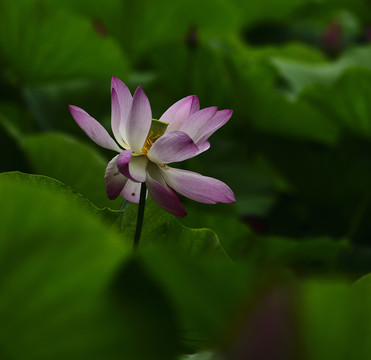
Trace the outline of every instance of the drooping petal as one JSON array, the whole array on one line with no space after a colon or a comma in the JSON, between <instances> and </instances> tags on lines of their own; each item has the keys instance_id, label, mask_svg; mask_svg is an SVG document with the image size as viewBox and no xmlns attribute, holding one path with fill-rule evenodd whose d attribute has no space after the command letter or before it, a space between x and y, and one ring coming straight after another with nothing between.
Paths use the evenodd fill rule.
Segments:
<instances>
[{"instance_id":1,"label":"drooping petal","mask_svg":"<svg viewBox=\"0 0 371 360\"><path fill-rule=\"evenodd\" d=\"M231 203L235 202L235 198L231 189L225 184L219 180L192 172L184 170L166 167L162 171L162 173L168 186L172 188L177 192L189 198L202 203L214 204L218 202Z\"/></svg>"},{"instance_id":2,"label":"drooping petal","mask_svg":"<svg viewBox=\"0 0 371 360\"><path fill-rule=\"evenodd\" d=\"M194 112L199 110L199 101L197 96L191 95L180 100L173 105L163 114L159 120L163 122L168 123L169 125L167 132L175 131L179 130L181 126L185 123L189 116Z\"/></svg>"},{"instance_id":3,"label":"drooping petal","mask_svg":"<svg viewBox=\"0 0 371 360\"><path fill-rule=\"evenodd\" d=\"M128 167L130 165L128 165L132 157L132 149L128 149L120 153L119 157L118 155L117 165L119 172L128 178L130 178Z\"/></svg>"},{"instance_id":4,"label":"drooping petal","mask_svg":"<svg viewBox=\"0 0 371 360\"><path fill-rule=\"evenodd\" d=\"M120 152L122 151L105 129L101 124L82 109L76 106L69 105L69 109L74 119L81 129L97 144L102 147L115 151Z\"/></svg>"},{"instance_id":5,"label":"drooping petal","mask_svg":"<svg viewBox=\"0 0 371 360\"><path fill-rule=\"evenodd\" d=\"M175 193L170 189L164 187L150 177L148 177L146 182L148 189L149 193L153 200L162 208L168 212L178 217L183 217L187 215L187 214L179 199Z\"/></svg>"},{"instance_id":6,"label":"drooping petal","mask_svg":"<svg viewBox=\"0 0 371 360\"><path fill-rule=\"evenodd\" d=\"M116 140L122 147L127 148L128 148L128 146L122 138L121 134L120 134L119 130L121 119L120 107L119 102L117 95L117 94L114 88L112 88L111 93L111 123L112 131Z\"/></svg>"},{"instance_id":7,"label":"drooping petal","mask_svg":"<svg viewBox=\"0 0 371 360\"><path fill-rule=\"evenodd\" d=\"M202 130L209 121L213 118L217 111L217 107L209 107L201 110L191 115L188 119L186 123L184 123L180 129L180 131L186 132L192 139L196 144L203 134Z\"/></svg>"},{"instance_id":8,"label":"drooping petal","mask_svg":"<svg viewBox=\"0 0 371 360\"><path fill-rule=\"evenodd\" d=\"M147 136L151 126L152 118L152 114L150 104L148 99L142 88L139 86L136 90L134 94L130 112L128 116L126 127L126 131L127 141L135 153L140 154L142 153L142 149Z\"/></svg>"},{"instance_id":9,"label":"drooping petal","mask_svg":"<svg viewBox=\"0 0 371 360\"><path fill-rule=\"evenodd\" d=\"M128 143L126 133L126 125L132 102L132 96L129 89L127 87L121 80L113 76L111 80L111 92L115 91L116 92L120 110L120 116L119 121L116 122L114 126L112 117L112 127L115 135L115 130L119 134L126 144Z\"/></svg>"},{"instance_id":10,"label":"drooping petal","mask_svg":"<svg viewBox=\"0 0 371 360\"><path fill-rule=\"evenodd\" d=\"M153 200L162 208L168 212L178 217L183 217L187 214L180 201L179 197L170 189L166 185L163 180L159 170L156 171L153 167L153 170L148 172L147 175L146 186L147 184L148 191ZM157 172L157 174L154 173Z\"/></svg>"},{"instance_id":11,"label":"drooping petal","mask_svg":"<svg viewBox=\"0 0 371 360\"><path fill-rule=\"evenodd\" d=\"M175 131L173 132L167 133L158 139L154 144L149 151L147 155L150 160L158 164L165 164L173 162L177 162L185 160L193 157L197 154L199 150L190 137L190 136L183 132L179 131Z\"/></svg>"},{"instance_id":12,"label":"drooping petal","mask_svg":"<svg viewBox=\"0 0 371 360\"><path fill-rule=\"evenodd\" d=\"M118 197L125 185L128 179L120 173L117 166L117 162L119 155L115 156L108 164L105 173L105 179L106 191L109 199L112 200Z\"/></svg>"},{"instance_id":13,"label":"drooping petal","mask_svg":"<svg viewBox=\"0 0 371 360\"><path fill-rule=\"evenodd\" d=\"M197 138L197 145L204 143L210 136L227 122L231 117L234 111L230 110L221 110L216 112L212 119L205 123L204 127L200 130L200 136L198 140Z\"/></svg>"},{"instance_id":14,"label":"drooping petal","mask_svg":"<svg viewBox=\"0 0 371 360\"><path fill-rule=\"evenodd\" d=\"M125 199L131 202L138 203L139 203L140 199L140 197L141 183L135 182L129 179L128 179L122 191L121 192L121 196Z\"/></svg>"}]
</instances>

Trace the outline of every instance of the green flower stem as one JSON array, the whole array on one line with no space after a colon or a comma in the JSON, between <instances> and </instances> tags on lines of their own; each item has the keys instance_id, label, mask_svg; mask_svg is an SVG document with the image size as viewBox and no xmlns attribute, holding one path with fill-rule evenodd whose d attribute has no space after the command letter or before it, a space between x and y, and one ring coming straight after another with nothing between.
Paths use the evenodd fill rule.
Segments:
<instances>
[{"instance_id":1,"label":"green flower stem","mask_svg":"<svg viewBox=\"0 0 371 360\"><path fill-rule=\"evenodd\" d=\"M145 207L146 193L146 185L144 181L141 185L140 200L138 209L137 220L136 229L134 237L133 249L138 249L142 229L144 214Z\"/></svg>"}]
</instances>

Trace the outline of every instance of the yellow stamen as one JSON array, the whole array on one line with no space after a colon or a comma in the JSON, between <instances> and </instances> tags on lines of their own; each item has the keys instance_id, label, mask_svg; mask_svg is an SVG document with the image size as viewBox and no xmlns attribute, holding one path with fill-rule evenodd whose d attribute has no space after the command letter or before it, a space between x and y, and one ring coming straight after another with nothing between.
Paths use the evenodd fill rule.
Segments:
<instances>
[{"instance_id":1,"label":"yellow stamen","mask_svg":"<svg viewBox=\"0 0 371 360\"><path fill-rule=\"evenodd\" d=\"M144 154L147 154L150 149L153 145L165 132L169 124L155 119L153 119L151 125L151 127L148 134L144 144L142 150Z\"/></svg>"}]
</instances>

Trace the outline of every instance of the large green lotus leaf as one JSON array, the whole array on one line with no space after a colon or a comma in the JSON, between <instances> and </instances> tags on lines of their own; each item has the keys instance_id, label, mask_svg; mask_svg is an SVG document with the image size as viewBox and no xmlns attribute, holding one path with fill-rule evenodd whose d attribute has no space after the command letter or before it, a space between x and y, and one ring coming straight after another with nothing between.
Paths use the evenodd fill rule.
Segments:
<instances>
[{"instance_id":1,"label":"large green lotus leaf","mask_svg":"<svg viewBox=\"0 0 371 360\"><path fill-rule=\"evenodd\" d=\"M239 267L232 262L222 248L215 233L209 229L192 229L180 224L177 219L160 208L147 198L141 242L139 246L140 254L150 273L154 275L166 290L174 305L179 318L182 329L181 336L186 348L195 349L209 345L216 339L229 317L235 315L235 307L241 297L250 292L255 274L254 268L250 264ZM132 238L135 228L137 208L136 204L130 204L126 209L123 220L123 230L126 237Z\"/></svg>"},{"instance_id":2,"label":"large green lotus leaf","mask_svg":"<svg viewBox=\"0 0 371 360\"><path fill-rule=\"evenodd\" d=\"M122 199L118 199L114 201L108 199L105 191L104 174L108 162L91 147L82 143L67 135L55 133L45 133L43 134L27 136L24 140L24 144L27 156L35 173L45 175L58 180L71 187L89 199L95 205L99 207L109 207L114 209L118 208Z\"/></svg>"},{"instance_id":3,"label":"large green lotus leaf","mask_svg":"<svg viewBox=\"0 0 371 360\"><path fill-rule=\"evenodd\" d=\"M370 292L371 290L371 274L366 274L354 282L352 286L355 290L360 291Z\"/></svg>"},{"instance_id":4,"label":"large green lotus leaf","mask_svg":"<svg viewBox=\"0 0 371 360\"><path fill-rule=\"evenodd\" d=\"M217 233L221 244L231 258L235 261L245 259L251 248L252 242L255 237L254 232L250 229L248 225L241 220L238 211L237 206L232 204L220 204L214 205L194 203L189 201L184 205L188 210L188 215L181 220L182 224L191 227L197 228L206 227L211 229ZM239 197L236 201L240 201Z\"/></svg>"},{"instance_id":5,"label":"large green lotus leaf","mask_svg":"<svg viewBox=\"0 0 371 360\"><path fill-rule=\"evenodd\" d=\"M94 29L92 22L85 18L64 10L53 8L47 1L25 0L16 1L5 0L0 3L0 11L2 18L0 25L0 47L3 59L13 79L23 84L37 84L46 82L75 79L98 78L102 79L109 78L113 73L119 76L124 76L127 71L127 64L120 48L111 38L101 36Z\"/></svg>"},{"instance_id":6,"label":"large green lotus leaf","mask_svg":"<svg viewBox=\"0 0 371 360\"><path fill-rule=\"evenodd\" d=\"M302 100L306 101L319 109L323 115L353 131L357 135L362 137L371 138L371 105L369 99L369 95L371 91L371 70L365 69L349 69L335 82L333 86L319 85L312 86L306 89L301 95Z\"/></svg>"},{"instance_id":7,"label":"large green lotus leaf","mask_svg":"<svg viewBox=\"0 0 371 360\"><path fill-rule=\"evenodd\" d=\"M77 205L98 216L108 225L114 226L118 230L120 230L122 220L123 212L119 210L112 210L108 208L101 209L92 204L89 200L68 186L59 181L46 176L30 174L15 171L13 172L5 172L0 174L0 180L6 180L18 183L22 183L41 188L45 188L63 195L69 202Z\"/></svg>"},{"instance_id":8,"label":"large green lotus leaf","mask_svg":"<svg viewBox=\"0 0 371 360\"><path fill-rule=\"evenodd\" d=\"M248 106L245 106L244 115L249 118L251 124L258 130L277 135L288 136L292 138L305 139L327 144L333 144L337 142L340 134L339 126L326 117L316 108L307 102L295 101L290 99L281 91L277 85L278 81L276 74L273 74L267 66L258 63L253 65L243 73L244 81L239 83L241 93L248 99ZM247 134L242 128L246 126L241 122L241 130L238 132L242 135L245 134L245 142Z\"/></svg>"},{"instance_id":9,"label":"large green lotus leaf","mask_svg":"<svg viewBox=\"0 0 371 360\"><path fill-rule=\"evenodd\" d=\"M166 291L173 303L179 318L181 327L181 338L186 349L193 350L209 346L213 343L230 316L235 315L235 307L238 303L240 297L251 290L252 279L255 273L252 269L240 268L232 263L221 246L216 235L212 230L203 228L193 229L186 227L178 222L175 217L169 214L147 199L141 242L139 248L143 260L149 270L157 279L161 285ZM124 233L128 237L133 238L137 208L136 204L130 204L125 212L122 224Z\"/></svg>"},{"instance_id":10,"label":"large green lotus leaf","mask_svg":"<svg viewBox=\"0 0 371 360\"><path fill-rule=\"evenodd\" d=\"M334 359L339 360L352 358L356 354L357 359L366 360L371 357L371 347L369 339L371 335L371 315L369 310L369 306L371 299L371 290L370 283L365 284L366 280L362 280L363 289L358 289L354 286L351 290L347 283L341 281L317 280L307 281L301 285L299 305L301 322L302 345L307 359L320 360Z\"/></svg>"},{"instance_id":11,"label":"large green lotus leaf","mask_svg":"<svg viewBox=\"0 0 371 360\"><path fill-rule=\"evenodd\" d=\"M217 236L212 230L204 228L198 229L189 228L183 225L172 215L162 209L149 198L147 198L146 203L142 233L142 238L140 247L149 248L163 246L180 251L191 257L201 257L217 259L220 261L230 261L221 245ZM122 221L122 230L126 238L133 239L135 231L138 204L131 203L126 209Z\"/></svg>"},{"instance_id":12,"label":"large green lotus leaf","mask_svg":"<svg viewBox=\"0 0 371 360\"><path fill-rule=\"evenodd\" d=\"M290 282L273 282L263 287L254 302L247 300L244 308L240 313L240 321L230 337L231 330L226 331L226 337L219 348L218 359L224 360L233 359L239 360L248 359L280 359L295 360L299 359L320 360L345 360L351 358L356 354L357 359L365 360L371 357L371 346L369 340L371 333L371 316L369 310L369 303L371 299L370 287L366 290L351 289L349 283L341 279L328 279L312 279ZM231 322L232 327L236 327L236 322Z\"/></svg>"},{"instance_id":13,"label":"large green lotus leaf","mask_svg":"<svg viewBox=\"0 0 371 360\"><path fill-rule=\"evenodd\" d=\"M250 263L239 266L228 261L205 254L201 257L189 256L188 251L180 252L170 247L166 249L144 249L141 253L143 260L150 272L159 281L173 303L181 325L181 337L186 347L192 349L209 348L211 344L218 342L220 334L224 332L225 327L231 318L235 318L242 298L250 296L253 287L263 272L258 273ZM197 249L199 239L193 237L194 245ZM173 241L178 241L174 236Z\"/></svg>"},{"instance_id":14,"label":"large green lotus leaf","mask_svg":"<svg viewBox=\"0 0 371 360\"><path fill-rule=\"evenodd\" d=\"M296 96L302 89L310 84L318 84L331 85L339 78L346 69L353 67L371 68L369 60L371 53L371 46L365 46L352 49L346 52L344 55L334 62L330 63L315 64L303 61L290 60L277 57L273 57L271 60L272 64L276 67L280 74L288 83L290 87L290 91Z\"/></svg>"},{"instance_id":15,"label":"large green lotus leaf","mask_svg":"<svg viewBox=\"0 0 371 360\"><path fill-rule=\"evenodd\" d=\"M191 207L190 214L181 221L188 226L197 227L206 226L217 232L219 238L223 246L227 252L234 260L239 261L253 258L256 263L265 268L292 267L302 272L316 272L326 269L330 271L337 267L338 269L340 256L344 256L346 252L350 250L349 243L345 240L335 240L328 237L323 237L300 239L276 236L265 236L254 232L235 215L231 209L227 210L227 206L223 206L217 211L208 211L206 207L201 206L197 207ZM264 232L264 222L262 217L261 220L263 229L256 229Z\"/></svg>"},{"instance_id":16,"label":"large green lotus leaf","mask_svg":"<svg viewBox=\"0 0 371 360\"><path fill-rule=\"evenodd\" d=\"M95 216L71 201L66 192L44 187L10 178L2 177L0 181L2 208L0 219L0 256L1 270L0 301L0 328L1 356L5 359L135 359L174 359L177 331L173 320L171 306L149 273L136 261L128 260L129 250L117 236Z\"/></svg>"},{"instance_id":17,"label":"large green lotus leaf","mask_svg":"<svg viewBox=\"0 0 371 360\"><path fill-rule=\"evenodd\" d=\"M213 341L230 314L234 314L234 306L238 301L239 297L248 291L254 272L244 268L240 269L230 261L221 247L215 234L209 229L190 229L180 224L173 216L166 213L147 198L146 215L139 249L144 269L140 263L134 262L129 266L131 276L135 279L135 273L149 272L159 284L166 289L179 316L182 329L180 335L187 348L194 348ZM92 213L103 215L97 209L83 198L55 180L40 176L16 173L8 173L0 176L0 183L5 179L14 184L20 181L25 184L47 188L57 192L67 199L69 206L80 204ZM137 205L131 204L124 210L126 215L121 222L121 231L120 236L123 242L131 246L133 233L136 221ZM150 298L152 303L154 294L148 292L143 294L146 299ZM140 278L135 280L140 284L144 280ZM66 221L62 215L60 221ZM119 276L128 277L125 273ZM209 301L213 305L206 306ZM51 200L56 206L60 205ZM143 287L149 286L146 282Z\"/></svg>"},{"instance_id":18,"label":"large green lotus leaf","mask_svg":"<svg viewBox=\"0 0 371 360\"><path fill-rule=\"evenodd\" d=\"M211 229L194 229L184 226L177 221L175 217L160 209L149 197L146 202L146 208L141 247L145 246L153 245L157 247L165 245L172 249L173 246L192 257L206 256L206 257L229 261L227 256L220 244L217 236ZM19 172L8 172L0 174L0 179L27 184L37 187L46 188L64 195L70 202L76 204L101 218L108 225L114 226L117 231L121 233L124 242L131 246L133 240L135 229L137 213L137 204L125 205L125 211L112 210L107 208L101 209L98 208L76 191L57 180L45 176L39 175L26 174Z\"/></svg>"}]
</instances>

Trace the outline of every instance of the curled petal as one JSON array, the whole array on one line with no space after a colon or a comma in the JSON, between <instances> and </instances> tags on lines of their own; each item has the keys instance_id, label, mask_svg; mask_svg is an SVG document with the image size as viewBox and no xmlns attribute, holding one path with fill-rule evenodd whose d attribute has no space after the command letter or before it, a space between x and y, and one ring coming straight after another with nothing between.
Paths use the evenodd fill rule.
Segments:
<instances>
[{"instance_id":1,"label":"curled petal","mask_svg":"<svg viewBox=\"0 0 371 360\"><path fill-rule=\"evenodd\" d=\"M192 172L168 167L161 171L167 184L177 192L189 198L202 203L214 204L218 202L231 203L235 202L235 197L231 189L225 184L219 180Z\"/></svg>"},{"instance_id":2,"label":"curled petal","mask_svg":"<svg viewBox=\"0 0 371 360\"><path fill-rule=\"evenodd\" d=\"M128 179L120 173L117 166L117 162L119 155L118 155L109 162L105 172L105 182L107 195L110 200L116 199L123 189Z\"/></svg>"},{"instance_id":3,"label":"curled petal","mask_svg":"<svg viewBox=\"0 0 371 360\"><path fill-rule=\"evenodd\" d=\"M135 182L145 182L146 178L146 167L148 162L148 158L144 156L132 156L132 149L123 152L119 155L118 160L118 167L120 172L125 176Z\"/></svg>"},{"instance_id":4,"label":"curled petal","mask_svg":"<svg viewBox=\"0 0 371 360\"><path fill-rule=\"evenodd\" d=\"M158 139L151 148L147 154L149 159L154 162L158 164L165 164L173 162L177 162L185 160L194 157L199 151L198 147L195 145L190 136L183 132L179 131L175 131L173 132L167 133Z\"/></svg>"},{"instance_id":5,"label":"curled petal","mask_svg":"<svg viewBox=\"0 0 371 360\"><path fill-rule=\"evenodd\" d=\"M197 141L197 145L204 143L210 136L227 122L231 117L234 111L230 110L221 110L216 112L212 119L205 123L204 127L200 130L200 136L198 140Z\"/></svg>"},{"instance_id":6,"label":"curled petal","mask_svg":"<svg viewBox=\"0 0 371 360\"><path fill-rule=\"evenodd\" d=\"M111 137L102 125L92 117L86 112L80 108L70 104L69 109L74 119L79 126L94 142L100 146L114 151L120 152L122 151L120 148Z\"/></svg>"},{"instance_id":7,"label":"curled petal","mask_svg":"<svg viewBox=\"0 0 371 360\"><path fill-rule=\"evenodd\" d=\"M197 96L191 95L180 100L173 105L163 114L159 120L169 124L167 132L179 130L180 128L186 121L191 114L199 110L199 101Z\"/></svg>"},{"instance_id":8,"label":"curled petal","mask_svg":"<svg viewBox=\"0 0 371 360\"><path fill-rule=\"evenodd\" d=\"M183 217L187 215L187 214L178 197L173 191L166 186L162 185L148 174L147 173L147 178L146 183L149 193L153 200L162 208L168 212L178 217Z\"/></svg>"},{"instance_id":9,"label":"curled petal","mask_svg":"<svg viewBox=\"0 0 371 360\"><path fill-rule=\"evenodd\" d=\"M126 128L126 134L128 143L135 153L140 154L142 153L142 149L147 136L151 126L152 120L152 116L150 104L146 95L141 87L138 87L134 94L130 112L127 119Z\"/></svg>"},{"instance_id":10,"label":"curled petal","mask_svg":"<svg viewBox=\"0 0 371 360\"><path fill-rule=\"evenodd\" d=\"M131 149L127 149L129 150L122 151L118 157L117 164L118 170L125 176L129 178L130 178L129 171L128 169L129 163L132 157L132 151Z\"/></svg>"},{"instance_id":11,"label":"curled petal","mask_svg":"<svg viewBox=\"0 0 371 360\"><path fill-rule=\"evenodd\" d=\"M135 203L139 203L140 199L140 197L141 183L135 182L129 179L128 179L122 191L121 192L121 196L125 199L131 202Z\"/></svg>"},{"instance_id":12,"label":"curled petal","mask_svg":"<svg viewBox=\"0 0 371 360\"><path fill-rule=\"evenodd\" d=\"M201 110L191 115L187 121L180 129L182 131L187 133L193 140L197 144L202 136L203 134L203 130L206 124L213 118L217 111L217 107L209 107Z\"/></svg>"},{"instance_id":13,"label":"curled petal","mask_svg":"<svg viewBox=\"0 0 371 360\"><path fill-rule=\"evenodd\" d=\"M126 133L126 125L132 102L132 96L129 89L127 87L121 80L113 76L111 80L111 93L115 92L119 106L120 114L120 118L115 118L115 123L112 116L112 128L117 140L117 136L123 139L126 144L128 143ZM123 146L127 148L129 146ZM113 97L112 100L113 103Z\"/></svg>"}]
</instances>

